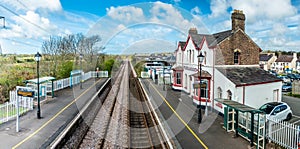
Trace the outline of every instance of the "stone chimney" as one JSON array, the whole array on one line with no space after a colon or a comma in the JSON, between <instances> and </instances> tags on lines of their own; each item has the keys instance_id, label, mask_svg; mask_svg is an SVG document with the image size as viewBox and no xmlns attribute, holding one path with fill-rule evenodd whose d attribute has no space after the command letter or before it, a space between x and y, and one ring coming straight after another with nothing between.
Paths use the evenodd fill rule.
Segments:
<instances>
[{"instance_id":1,"label":"stone chimney","mask_svg":"<svg viewBox=\"0 0 300 149\"><path fill-rule=\"evenodd\" d=\"M197 29L195 28L190 28L189 30L189 34L198 34L197 31Z\"/></svg>"},{"instance_id":2,"label":"stone chimney","mask_svg":"<svg viewBox=\"0 0 300 149\"><path fill-rule=\"evenodd\" d=\"M245 15L244 15L242 10L237 10L235 9L231 16L232 22L232 31L236 31L236 30L240 29L244 31L245 31Z\"/></svg>"},{"instance_id":3,"label":"stone chimney","mask_svg":"<svg viewBox=\"0 0 300 149\"><path fill-rule=\"evenodd\" d=\"M293 57L296 58L297 58L297 53L293 53Z\"/></svg>"}]
</instances>

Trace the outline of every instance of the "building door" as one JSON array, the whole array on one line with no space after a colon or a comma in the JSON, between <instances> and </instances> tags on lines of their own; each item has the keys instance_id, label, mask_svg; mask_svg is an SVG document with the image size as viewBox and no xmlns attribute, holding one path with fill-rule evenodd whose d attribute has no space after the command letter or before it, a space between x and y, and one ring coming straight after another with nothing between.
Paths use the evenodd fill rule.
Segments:
<instances>
[{"instance_id":1,"label":"building door","mask_svg":"<svg viewBox=\"0 0 300 149\"><path fill-rule=\"evenodd\" d=\"M273 90L273 101L278 101L278 99L279 89L275 89L277 90Z\"/></svg>"}]
</instances>

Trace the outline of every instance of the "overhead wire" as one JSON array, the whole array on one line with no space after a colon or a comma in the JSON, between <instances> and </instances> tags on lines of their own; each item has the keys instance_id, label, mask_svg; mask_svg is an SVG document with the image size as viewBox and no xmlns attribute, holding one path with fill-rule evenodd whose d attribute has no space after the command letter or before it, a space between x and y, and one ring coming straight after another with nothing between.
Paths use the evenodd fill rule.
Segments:
<instances>
[{"instance_id":1,"label":"overhead wire","mask_svg":"<svg viewBox=\"0 0 300 149\"><path fill-rule=\"evenodd\" d=\"M50 35L53 34L42 27L34 23L19 15L19 14L12 10L1 4L0 5L1 7L13 14L25 21L29 23L43 31L50 34Z\"/></svg>"},{"instance_id":2,"label":"overhead wire","mask_svg":"<svg viewBox=\"0 0 300 149\"><path fill-rule=\"evenodd\" d=\"M24 42L13 39L9 38L0 38L2 39L15 42L18 43L29 46L32 46L40 48L40 46L35 45Z\"/></svg>"},{"instance_id":3,"label":"overhead wire","mask_svg":"<svg viewBox=\"0 0 300 149\"><path fill-rule=\"evenodd\" d=\"M27 5L26 5L22 2L19 0L16 1L23 6L26 10L30 11L30 9L28 9ZM64 33L64 31L63 31L59 28L57 29L62 32L62 34L66 35L68 34Z\"/></svg>"},{"instance_id":4,"label":"overhead wire","mask_svg":"<svg viewBox=\"0 0 300 149\"><path fill-rule=\"evenodd\" d=\"M34 40L38 42L43 42L43 40L41 40L34 38L28 38L27 35L22 32L15 30L9 30L11 31L19 34L25 36L23 37L27 38L31 40ZM7 24L5 29L10 25L8 23L14 24L10 22L12 21L7 20L7 22L6 20Z\"/></svg>"},{"instance_id":5,"label":"overhead wire","mask_svg":"<svg viewBox=\"0 0 300 149\"><path fill-rule=\"evenodd\" d=\"M18 3L22 5L25 9L28 9L28 7L22 2L18 0L17 1Z\"/></svg>"},{"instance_id":6,"label":"overhead wire","mask_svg":"<svg viewBox=\"0 0 300 149\"><path fill-rule=\"evenodd\" d=\"M25 21L36 27L45 32L49 34L50 36L52 33L40 26L36 24L21 16L16 12L12 10L1 4L0 5L0 6L9 12L15 15ZM35 45L24 42L17 40L9 38L0 38L2 39L11 41L22 44L29 46L32 46L40 48L40 46ZM18 0L16 1L19 2L24 8L28 9L28 7L23 3ZM24 35L26 37L27 35L18 31L14 30L10 30L16 33L18 33ZM43 42L43 41L33 38L29 38L30 40L34 40L38 42Z\"/></svg>"}]
</instances>

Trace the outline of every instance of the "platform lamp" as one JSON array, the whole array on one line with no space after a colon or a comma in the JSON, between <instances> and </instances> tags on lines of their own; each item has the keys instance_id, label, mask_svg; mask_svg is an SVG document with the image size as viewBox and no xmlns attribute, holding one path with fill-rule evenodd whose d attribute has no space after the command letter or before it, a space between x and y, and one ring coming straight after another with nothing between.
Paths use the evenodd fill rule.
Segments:
<instances>
[{"instance_id":1,"label":"platform lamp","mask_svg":"<svg viewBox=\"0 0 300 149\"><path fill-rule=\"evenodd\" d=\"M80 78L80 89L84 88L82 86L82 62L83 54L81 54L79 55L80 61L80 67L81 71Z\"/></svg>"},{"instance_id":2,"label":"platform lamp","mask_svg":"<svg viewBox=\"0 0 300 149\"><path fill-rule=\"evenodd\" d=\"M35 59L37 63L37 109L38 107L37 112L37 118L40 119L41 117L40 101L40 93L39 88L40 84L39 79L39 63L41 59L42 56L38 51L35 55Z\"/></svg>"},{"instance_id":3,"label":"platform lamp","mask_svg":"<svg viewBox=\"0 0 300 149\"><path fill-rule=\"evenodd\" d=\"M200 124L202 121L201 105L201 74L202 68L201 66L204 59L204 56L201 51L200 54L197 56L198 60L199 75L199 84L200 92L199 97L200 105L197 106L198 110L198 123Z\"/></svg>"}]
</instances>

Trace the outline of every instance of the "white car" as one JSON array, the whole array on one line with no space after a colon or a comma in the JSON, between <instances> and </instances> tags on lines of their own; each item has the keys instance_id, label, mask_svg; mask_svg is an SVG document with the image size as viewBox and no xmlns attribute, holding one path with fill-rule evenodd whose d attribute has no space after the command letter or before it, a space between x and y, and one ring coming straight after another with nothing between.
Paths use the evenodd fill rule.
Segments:
<instances>
[{"instance_id":1,"label":"white car","mask_svg":"<svg viewBox=\"0 0 300 149\"><path fill-rule=\"evenodd\" d=\"M282 102L270 102L261 106L259 109L260 110L266 113L266 118L277 119L281 121L286 120L290 120L292 117L292 113L291 109L286 103Z\"/></svg>"}]
</instances>

